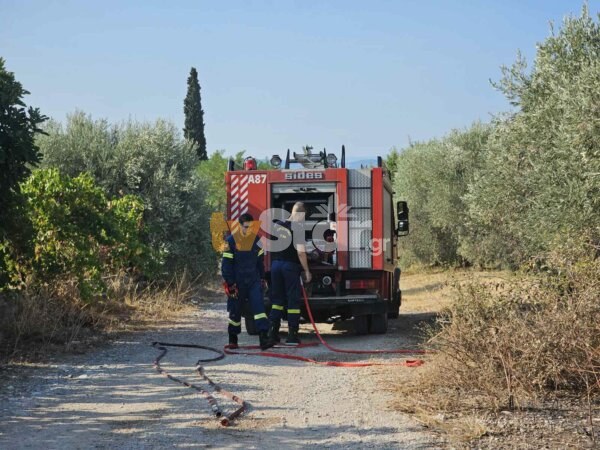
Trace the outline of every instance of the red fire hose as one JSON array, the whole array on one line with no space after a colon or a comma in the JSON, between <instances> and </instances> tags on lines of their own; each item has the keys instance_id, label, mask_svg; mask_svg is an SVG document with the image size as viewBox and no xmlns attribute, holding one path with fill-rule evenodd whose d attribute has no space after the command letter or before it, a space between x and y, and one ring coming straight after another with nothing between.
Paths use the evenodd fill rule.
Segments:
<instances>
[{"instance_id":1,"label":"red fire hose","mask_svg":"<svg viewBox=\"0 0 600 450\"><path fill-rule=\"evenodd\" d=\"M310 321L320 342L331 351L339 353L362 354L426 354L428 351L413 349L402 349L380 350L356 350L338 349L328 344L322 337L314 321L302 279L301 280L301 289L303 294L304 302ZM405 365L412 367L416 367L423 364L423 360L407 360Z\"/></svg>"},{"instance_id":2,"label":"red fire hose","mask_svg":"<svg viewBox=\"0 0 600 450\"><path fill-rule=\"evenodd\" d=\"M223 389L207 377L200 363L220 360L227 354L247 354L300 361L320 365L338 367L359 367L401 365L409 367L417 367L423 364L421 359L407 360L397 363L354 362L320 361L301 356L272 352L250 352L246 350L259 350L260 346L241 346L236 349L232 349L229 344L225 346L223 352L214 348L189 344L172 344L155 341L152 345L157 349L162 351L154 363L156 370L170 379L191 388L195 389L204 395L209 403L215 415L223 426L229 426L232 420L244 412L247 408L248 403L236 395ZM200 348L214 352L219 355L213 358L197 360L196 369L199 375L217 392L236 403L240 406L233 412L224 416L216 400L211 393L198 386L176 378L161 368L160 361L167 353L167 346ZM426 350L406 349L378 350L359 350L339 349L328 344L321 335L315 323L304 286L301 279L301 288L306 309L311 323L319 341L329 350L337 353L356 354L427 354ZM320 344L314 342L291 346L278 346L274 348L300 348L313 347Z\"/></svg>"},{"instance_id":3,"label":"red fire hose","mask_svg":"<svg viewBox=\"0 0 600 450\"><path fill-rule=\"evenodd\" d=\"M387 363L359 362L355 363L332 361L318 361L308 358L296 355L292 355L272 352L247 352L243 350L254 350L260 348L257 346L244 346L238 347L239 351L232 349L228 345L224 347L225 354L250 354L262 356L302 361L321 365L339 367L359 367L399 365L410 367L417 367L423 364L421 359L408 360L398 363ZM337 353L356 354L425 354L429 352L424 350L410 349L370 350L360 350L338 349L328 344L321 335L315 323L302 280L300 279L304 302L310 321L319 341L327 348L332 351ZM290 346L277 346L274 348L300 348L318 345L317 343L308 343L292 347Z\"/></svg>"}]
</instances>

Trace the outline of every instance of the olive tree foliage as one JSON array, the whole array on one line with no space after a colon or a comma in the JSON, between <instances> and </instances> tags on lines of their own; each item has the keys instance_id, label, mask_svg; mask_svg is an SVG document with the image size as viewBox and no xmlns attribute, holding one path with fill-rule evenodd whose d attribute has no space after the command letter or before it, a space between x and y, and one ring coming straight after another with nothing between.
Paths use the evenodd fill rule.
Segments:
<instances>
[{"instance_id":1,"label":"olive tree foliage","mask_svg":"<svg viewBox=\"0 0 600 450\"><path fill-rule=\"evenodd\" d=\"M396 174L398 170L398 160L400 154L396 147L392 147L386 157L385 160L386 165L389 171L389 174L392 181L393 182Z\"/></svg>"},{"instance_id":2,"label":"olive tree foliage","mask_svg":"<svg viewBox=\"0 0 600 450\"><path fill-rule=\"evenodd\" d=\"M538 46L532 70L528 74L526 62L521 57L510 67L503 68L503 76L496 86L518 110L513 114L497 118L487 146L485 164L472 184L466 197L472 225L480 231L480 240L473 244L473 249L489 259L495 259L506 265L517 265L537 254L550 250L560 241L575 236L584 236L595 245L600 244L600 26L584 8L580 17L567 17L561 28Z\"/></svg>"},{"instance_id":3,"label":"olive tree foliage","mask_svg":"<svg viewBox=\"0 0 600 450\"><path fill-rule=\"evenodd\" d=\"M95 120L81 111L77 111L67 117L65 125L57 121L51 119L45 127L47 135L38 139L43 156L42 166L58 168L62 174L72 177L76 177L83 172L88 172L92 174L98 184L112 193L113 181L118 174L119 170L115 155L115 148L118 143L119 132L118 127L112 127L105 119Z\"/></svg>"},{"instance_id":4,"label":"olive tree foliage","mask_svg":"<svg viewBox=\"0 0 600 450\"><path fill-rule=\"evenodd\" d=\"M552 29L551 35L537 46L537 53L531 71L520 55L512 66L502 68L503 77L494 86L503 92L515 111L496 116L489 126L476 125L462 132L453 132L442 139L413 144L398 155L395 183L398 198L407 198L411 208L411 234L405 241L405 259L427 264L464 263L515 268L538 255L552 251L560 241L579 242L594 248L600 248L600 24L584 8L580 17L567 17L558 31Z\"/></svg>"},{"instance_id":5,"label":"olive tree foliage","mask_svg":"<svg viewBox=\"0 0 600 450\"><path fill-rule=\"evenodd\" d=\"M209 231L209 212L205 203L207 182L197 175L198 157L193 143L183 139L175 126L168 122L159 120L154 123L128 122L113 126L102 120L95 120L80 111L68 117L65 126L52 120L46 129L48 135L38 139L43 158L42 164L47 167L56 167L63 173L73 177L83 172L89 172L98 184L111 196L134 194L142 199L145 208L144 219L147 229L144 242L162 255L162 271L165 276L184 269L194 276L212 270L213 253Z\"/></svg>"},{"instance_id":6,"label":"olive tree foliage","mask_svg":"<svg viewBox=\"0 0 600 450\"><path fill-rule=\"evenodd\" d=\"M468 207L463 198L481 165L484 148L490 132L489 126L476 123L466 130L455 130L442 139L413 144L401 152L391 154L397 167L394 179L394 186L397 198L408 201L410 209L411 231L410 235L402 240L401 244L403 248L401 260L402 264L420 263L428 265L459 264L468 264L472 262L468 250L470 240L475 232L470 225L467 215Z\"/></svg>"}]
</instances>

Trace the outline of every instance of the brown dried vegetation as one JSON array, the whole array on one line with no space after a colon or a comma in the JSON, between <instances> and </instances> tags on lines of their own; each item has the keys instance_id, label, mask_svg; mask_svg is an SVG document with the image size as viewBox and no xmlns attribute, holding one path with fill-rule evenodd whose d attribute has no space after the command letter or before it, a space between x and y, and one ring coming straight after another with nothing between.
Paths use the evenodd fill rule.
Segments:
<instances>
[{"instance_id":1,"label":"brown dried vegetation","mask_svg":"<svg viewBox=\"0 0 600 450\"><path fill-rule=\"evenodd\" d=\"M104 333L129 330L147 324L168 320L190 305L190 301L195 294L196 285L183 277L176 277L168 284L140 284L124 276L117 276L107 282L108 289L104 295L99 295L91 301L82 301L76 283L66 280L54 282L52 287L38 284L34 287L26 287L20 291L0 296L0 358L28 358L33 357L49 348L71 350L78 343L97 340Z\"/></svg>"},{"instance_id":2,"label":"brown dried vegetation","mask_svg":"<svg viewBox=\"0 0 600 450\"><path fill-rule=\"evenodd\" d=\"M600 261L593 251L577 250L573 243L568 243L551 254L532 262L525 271L507 278L484 279L480 277L454 282L455 300L441 312L435 324L427 330L429 348L436 350L424 367L398 388L403 395L394 406L413 414L426 425L446 433L452 438L465 442L481 437L519 435L528 446L533 428L539 433L540 445L564 431L561 445L596 445L599 439L600 383ZM527 428L526 421L545 423L546 427ZM497 426L501 421L504 428L500 432Z\"/></svg>"}]
</instances>

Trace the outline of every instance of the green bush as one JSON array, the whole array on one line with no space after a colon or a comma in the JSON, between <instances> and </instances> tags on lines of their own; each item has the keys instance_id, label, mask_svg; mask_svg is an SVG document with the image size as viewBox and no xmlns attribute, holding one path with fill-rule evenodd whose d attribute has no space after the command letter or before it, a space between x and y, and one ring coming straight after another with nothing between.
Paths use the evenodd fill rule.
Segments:
<instances>
[{"instance_id":1,"label":"green bush","mask_svg":"<svg viewBox=\"0 0 600 450\"><path fill-rule=\"evenodd\" d=\"M6 71L4 59L0 57L0 214L0 289L4 288L9 281L7 276L10 262L9 254L12 248L18 247L28 240L26 223L18 213L22 200L19 192L19 183L25 179L30 173L30 169L38 163L40 158L39 150L35 143L35 135L41 132L39 127L47 118L41 114L37 108L27 107L24 102L24 97L30 93L15 79L14 73Z\"/></svg>"},{"instance_id":2,"label":"green bush","mask_svg":"<svg viewBox=\"0 0 600 450\"><path fill-rule=\"evenodd\" d=\"M70 176L75 176L84 171L91 173L97 184L114 197L132 193L142 200L144 205L144 222L147 227L143 242L163 255L161 272L167 279L171 274L185 269L193 276L214 270L216 260L211 244L209 229L210 210L205 201L209 182L202 179L197 172L198 161L194 144L184 141L173 124L160 120L153 124L130 122L113 126L102 120L94 120L80 111L68 117L66 127L52 121L47 128L48 136L40 136L39 143L43 156L43 166L56 167Z\"/></svg>"},{"instance_id":3,"label":"green bush","mask_svg":"<svg viewBox=\"0 0 600 450\"><path fill-rule=\"evenodd\" d=\"M95 185L93 178L86 173L74 178L63 176L55 169L41 169L35 171L20 187L25 200L23 214L31 225L32 239L26 249L8 248L5 257L9 264L13 284L31 281L35 283L51 283L56 280L74 280L83 299L88 299L95 293L105 289L103 277L124 270L136 270L151 274L156 256L141 242L143 205L136 196L129 195L110 202L101 188Z\"/></svg>"}]
</instances>

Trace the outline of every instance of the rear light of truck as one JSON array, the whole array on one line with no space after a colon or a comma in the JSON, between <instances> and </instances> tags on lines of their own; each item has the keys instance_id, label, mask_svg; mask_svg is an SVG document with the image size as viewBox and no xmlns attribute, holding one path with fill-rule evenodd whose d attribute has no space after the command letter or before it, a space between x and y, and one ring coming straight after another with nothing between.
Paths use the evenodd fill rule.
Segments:
<instances>
[{"instance_id":1,"label":"rear light of truck","mask_svg":"<svg viewBox=\"0 0 600 450\"><path fill-rule=\"evenodd\" d=\"M379 280L375 279L365 279L363 280L346 280L345 285L346 289L377 289Z\"/></svg>"}]
</instances>

